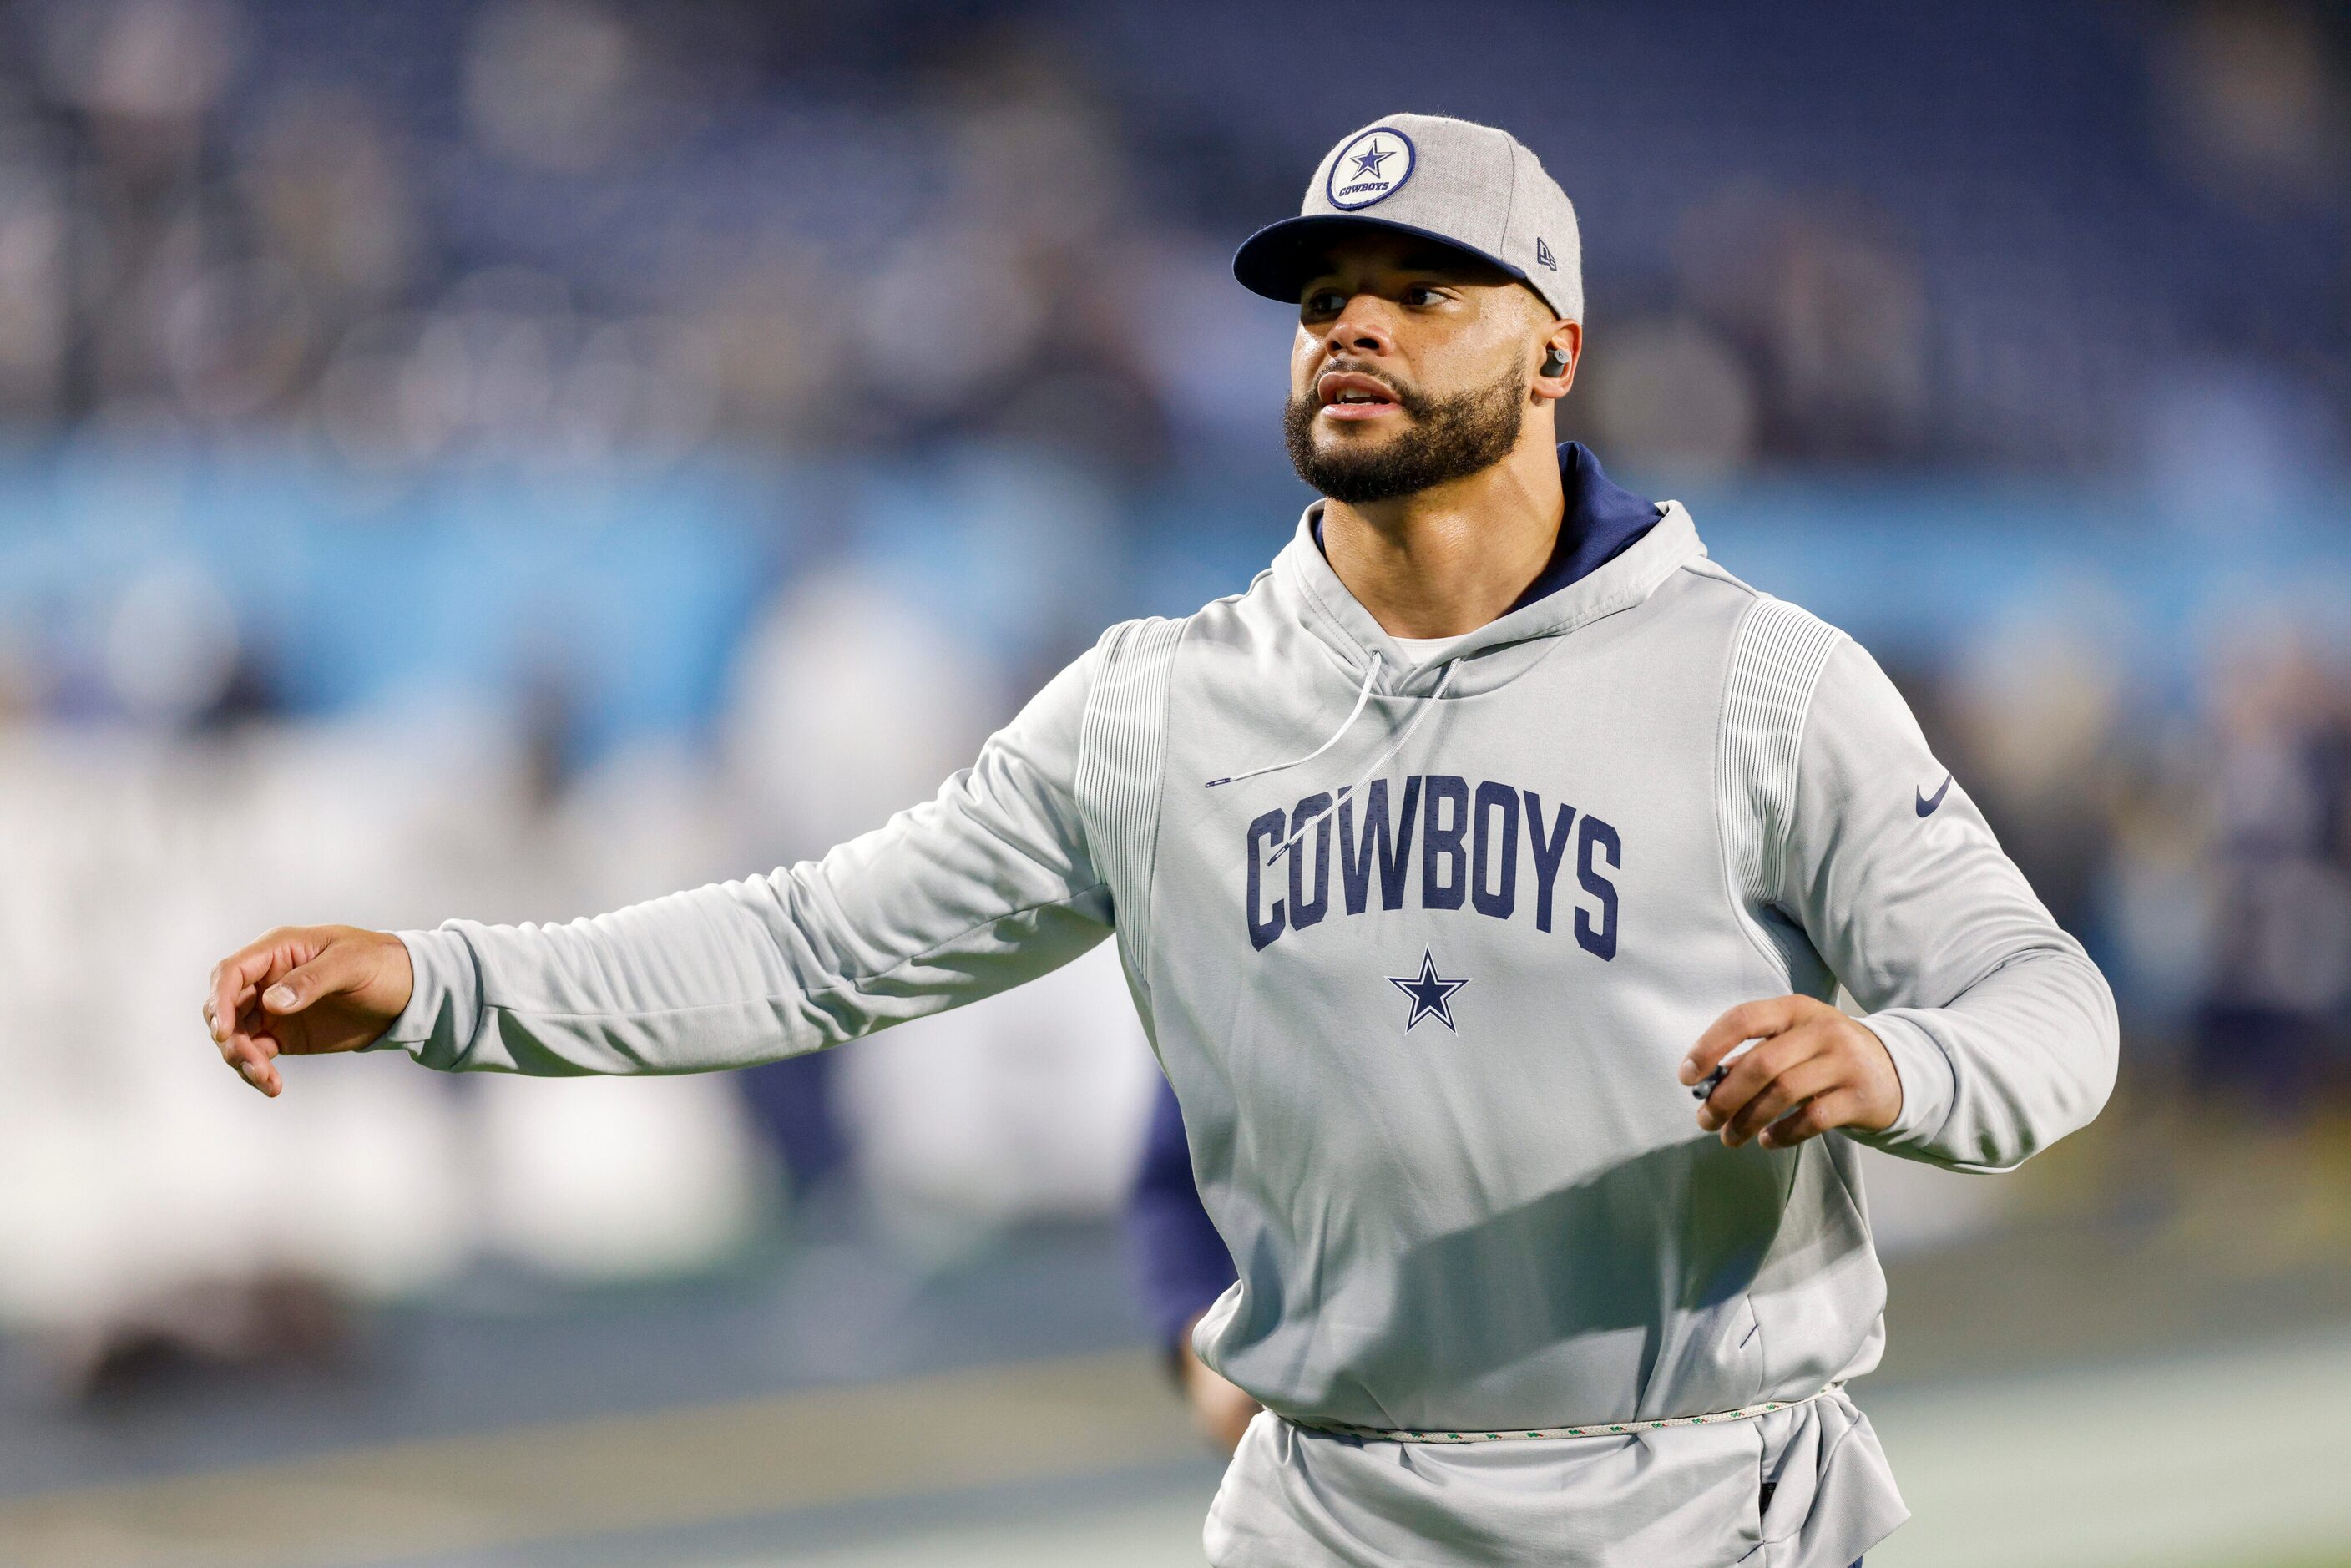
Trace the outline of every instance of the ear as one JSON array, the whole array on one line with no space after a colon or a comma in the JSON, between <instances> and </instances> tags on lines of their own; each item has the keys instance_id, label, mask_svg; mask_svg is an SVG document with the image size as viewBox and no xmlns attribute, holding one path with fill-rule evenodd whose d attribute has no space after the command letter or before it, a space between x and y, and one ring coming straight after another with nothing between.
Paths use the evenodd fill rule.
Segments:
<instances>
[{"instance_id":1,"label":"ear","mask_svg":"<svg viewBox=\"0 0 2351 1568\"><path fill-rule=\"evenodd\" d=\"M1540 401L1555 401L1565 397L1573 382L1581 350L1582 323L1571 320L1555 321L1537 347L1541 354L1531 386L1531 394Z\"/></svg>"}]
</instances>

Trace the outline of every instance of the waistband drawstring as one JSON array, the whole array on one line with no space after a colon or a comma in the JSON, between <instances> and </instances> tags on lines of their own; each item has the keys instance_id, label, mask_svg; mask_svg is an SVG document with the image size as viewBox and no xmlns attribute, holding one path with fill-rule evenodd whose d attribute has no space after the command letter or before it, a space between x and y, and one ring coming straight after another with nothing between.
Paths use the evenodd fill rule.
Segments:
<instances>
[{"instance_id":1,"label":"waistband drawstring","mask_svg":"<svg viewBox=\"0 0 2351 1568\"><path fill-rule=\"evenodd\" d=\"M1769 1401L1729 1410L1684 1416L1529 1429L1494 1431L1464 1431L1378 1428L1285 1416L1293 1427L1363 1440L1420 1444L1461 1444L1535 1439L1566 1439L1625 1436L1638 1433L1751 1420L1839 1394L1844 1385L1841 1378L1803 1397L1784 1401Z\"/></svg>"}]
</instances>

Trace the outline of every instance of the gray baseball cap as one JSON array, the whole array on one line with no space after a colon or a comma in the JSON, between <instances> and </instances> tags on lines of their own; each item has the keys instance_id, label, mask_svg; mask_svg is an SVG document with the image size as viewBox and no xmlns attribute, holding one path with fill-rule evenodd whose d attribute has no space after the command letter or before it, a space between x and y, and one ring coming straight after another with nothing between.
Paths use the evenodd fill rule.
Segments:
<instances>
[{"instance_id":1,"label":"gray baseball cap","mask_svg":"<svg viewBox=\"0 0 2351 1568\"><path fill-rule=\"evenodd\" d=\"M1502 130L1445 117L1399 113L1381 119L1343 139L1322 159L1297 215L1252 234L1233 256L1234 274L1251 291L1294 304L1340 233L1368 226L1422 235L1479 256L1528 284L1562 319L1582 320L1583 308L1579 232L1573 206L1532 152Z\"/></svg>"}]
</instances>

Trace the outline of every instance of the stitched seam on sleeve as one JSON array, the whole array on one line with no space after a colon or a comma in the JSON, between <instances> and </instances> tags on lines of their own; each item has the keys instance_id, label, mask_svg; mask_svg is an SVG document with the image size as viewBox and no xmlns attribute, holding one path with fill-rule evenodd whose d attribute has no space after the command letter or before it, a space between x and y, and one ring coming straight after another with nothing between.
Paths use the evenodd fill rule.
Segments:
<instances>
[{"instance_id":1,"label":"stitched seam on sleeve","mask_svg":"<svg viewBox=\"0 0 2351 1568\"><path fill-rule=\"evenodd\" d=\"M1717 749L1717 827L1724 861L1725 891L1734 919L1776 977L1786 976L1790 958L1769 939L1749 905L1776 903L1781 891L1802 756L1801 745L1818 680L1844 634L1793 605L1760 593L1734 627L1720 701Z\"/></svg>"},{"instance_id":2,"label":"stitched seam on sleeve","mask_svg":"<svg viewBox=\"0 0 2351 1568\"><path fill-rule=\"evenodd\" d=\"M1155 917L1155 884L1160 840L1165 816L1166 763L1172 728L1172 689L1176 653L1190 626L1189 619L1177 622L1174 635L1169 640L1161 678L1162 696L1155 742L1159 760L1156 769L1157 784L1152 797L1150 827L1144 838L1145 871L1144 900L1146 921ZM1138 955L1144 993L1147 998L1152 990L1152 959L1156 951L1155 943Z\"/></svg>"},{"instance_id":3,"label":"stitched seam on sleeve","mask_svg":"<svg viewBox=\"0 0 2351 1568\"><path fill-rule=\"evenodd\" d=\"M1800 810L1803 751L1819 685L1825 674L1827 664L1847 640L1844 633L1822 622L1817 623L1827 634L1821 646L1818 659L1804 684L1802 697L1789 740L1787 803L1776 846L1778 862L1773 879L1774 895L1785 892L1788 849Z\"/></svg>"},{"instance_id":4,"label":"stitched seam on sleeve","mask_svg":"<svg viewBox=\"0 0 2351 1568\"><path fill-rule=\"evenodd\" d=\"M1762 601L1760 593L1734 622L1726 655L1719 691L1715 755L1715 821L1724 896L1733 922L1774 972L1783 962L1771 951L1748 917L1741 896L1739 855L1734 835L1734 803L1743 791L1743 782L1734 763L1730 707L1739 671L1746 623Z\"/></svg>"},{"instance_id":5,"label":"stitched seam on sleeve","mask_svg":"<svg viewBox=\"0 0 2351 1568\"><path fill-rule=\"evenodd\" d=\"M1082 716L1074 789L1098 873L1111 890L1120 943L1139 966L1148 963L1158 827L1163 805L1174 652L1189 622L1182 620L1140 620L1115 626L1102 638L1101 666Z\"/></svg>"}]
</instances>

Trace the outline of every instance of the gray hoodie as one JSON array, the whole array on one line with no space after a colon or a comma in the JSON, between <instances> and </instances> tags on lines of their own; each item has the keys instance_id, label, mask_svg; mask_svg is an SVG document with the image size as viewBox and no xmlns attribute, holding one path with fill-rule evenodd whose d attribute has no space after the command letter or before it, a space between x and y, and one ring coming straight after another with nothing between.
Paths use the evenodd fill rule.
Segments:
<instances>
[{"instance_id":1,"label":"gray hoodie","mask_svg":"<svg viewBox=\"0 0 2351 1568\"><path fill-rule=\"evenodd\" d=\"M1763 1564L1843 1568L1907 1517L1874 1433L1838 1385L1877 1364L1886 1289L1866 1222L1855 1143L1966 1171L2005 1170L2096 1114L2116 1071L2116 1012L2100 973L2036 899L1868 653L1837 631L1716 567L1682 507L1664 503L1647 530L1597 568L1416 664L1345 590L1314 543L1315 512L1249 590L1183 619L1123 622L1056 678L935 798L813 862L556 926L450 924L406 934L418 984L384 1040L435 1068L569 1074L716 1070L823 1048L1021 983L1115 936L1136 1003L1183 1109L1200 1191L1239 1276L1196 1332L1202 1357L1267 1406L1228 1473L1206 1530L1215 1564ZM1895 1060L1905 1103L1887 1132L1730 1151L1699 1130L1676 1066L1704 1028L1736 1002L1795 991L1827 999L1843 981ZM1740 1409L1789 1401L1758 1417L1604 1437L1442 1445L1343 1437L1316 1427L1460 1431L1628 1423Z\"/></svg>"}]
</instances>

